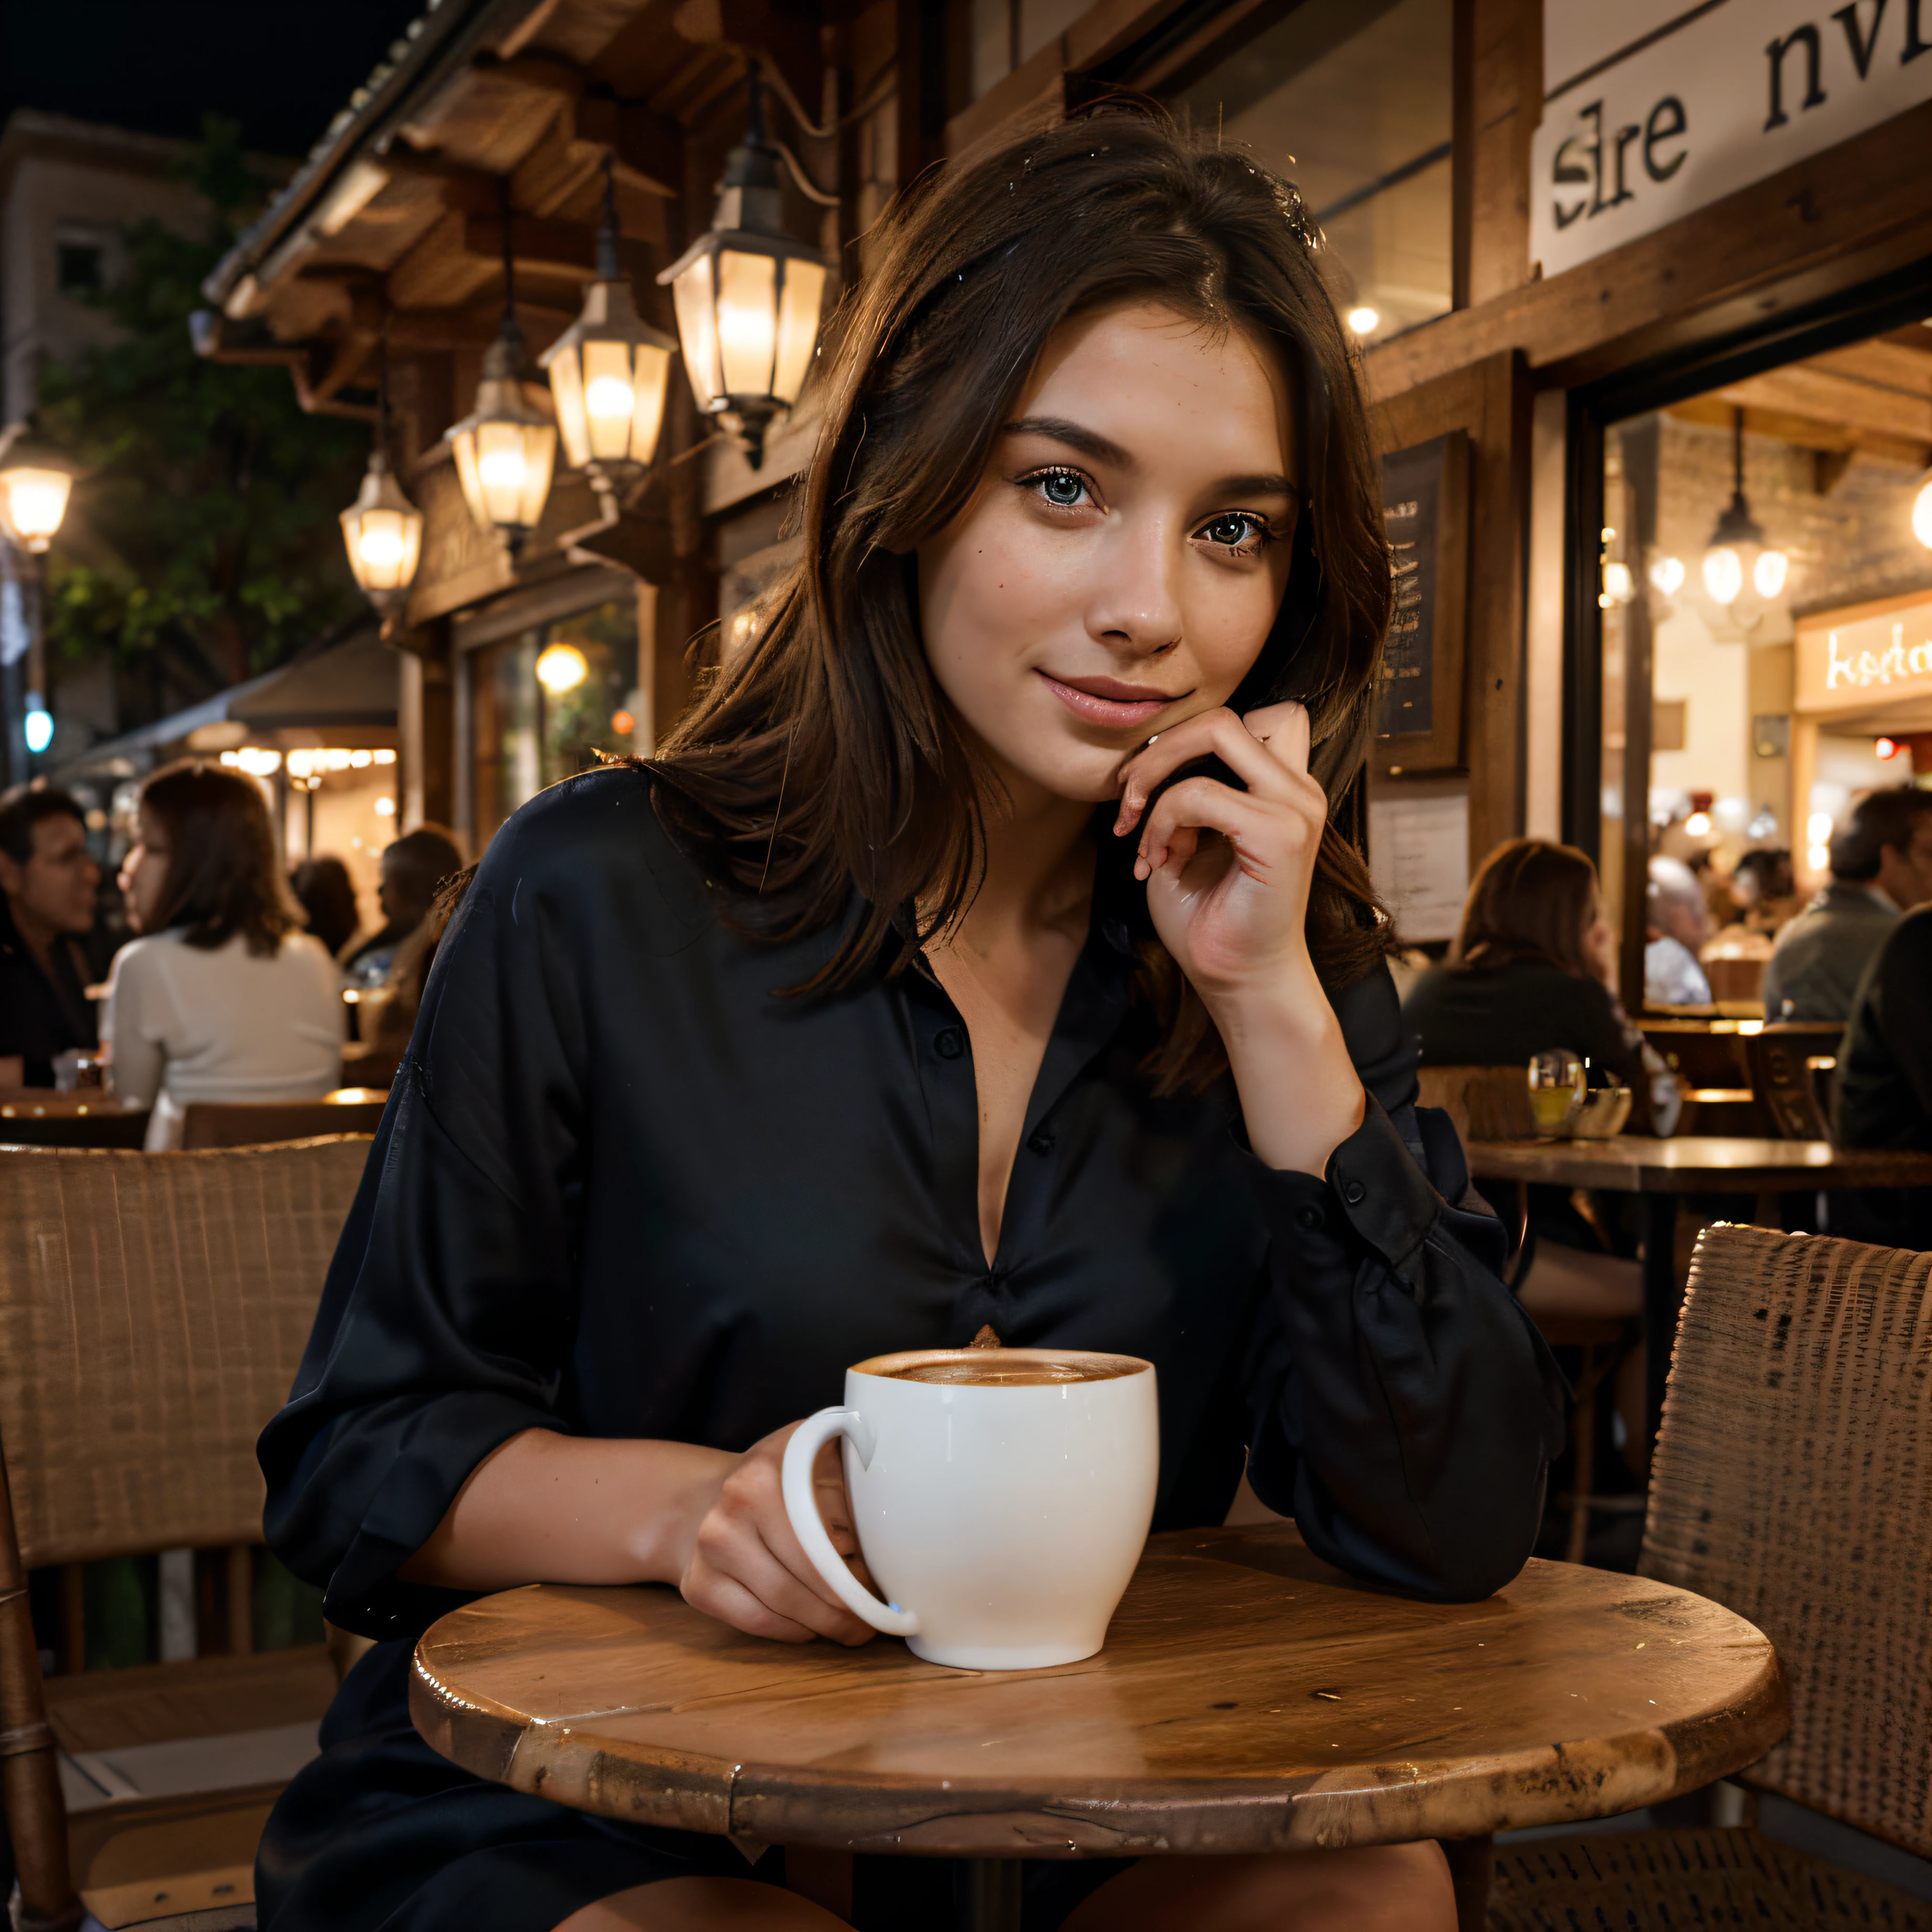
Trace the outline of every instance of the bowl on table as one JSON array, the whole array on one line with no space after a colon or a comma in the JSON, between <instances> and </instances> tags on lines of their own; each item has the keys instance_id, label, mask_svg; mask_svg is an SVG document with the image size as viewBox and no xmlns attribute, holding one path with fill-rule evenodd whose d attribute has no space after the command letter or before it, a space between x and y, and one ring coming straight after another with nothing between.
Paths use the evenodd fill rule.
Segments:
<instances>
[{"instance_id":1,"label":"bowl on table","mask_svg":"<svg viewBox=\"0 0 1932 1932\"><path fill-rule=\"evenodd\" d=\"M1591 1090L1568 1130L1576 1138L1612 1138L1622 1130L1631 1112L1634 1096L1630 1087L1619 1085Z\"/></svg>"}]
</instances>

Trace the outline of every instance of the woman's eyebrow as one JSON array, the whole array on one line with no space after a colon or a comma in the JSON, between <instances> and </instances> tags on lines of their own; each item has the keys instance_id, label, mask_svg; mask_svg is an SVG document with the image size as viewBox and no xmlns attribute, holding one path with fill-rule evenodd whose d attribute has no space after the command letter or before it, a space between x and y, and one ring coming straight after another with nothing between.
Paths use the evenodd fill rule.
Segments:
<instances>
[{"instance_id":1,"label":"woman's eyebrow","mask_svg":"<svg viewBox=\"0 0 1932 1932\"><path fill-rule=\"evenodd\" d=\"M1001 434L1005 436L1036 435L1060 442L1093 460L1127 471L1138 470L1139 465L1125 448L1097 432L1066 419L1030 416L1004 426Z\"/></svg>"},{"instance_id":2,"label":"woman's eyebrow","mask_svg":"<svg viewBox=\"0 0 1932 1932\"><path fill-rule=\"evenodd\" d=\"M1205 494L1212 497L1283 496L1294 498L1298 494L1291 479L1280 473L1259 472L1232 476L1217 480Z\"/></svg>"}]
</instances>

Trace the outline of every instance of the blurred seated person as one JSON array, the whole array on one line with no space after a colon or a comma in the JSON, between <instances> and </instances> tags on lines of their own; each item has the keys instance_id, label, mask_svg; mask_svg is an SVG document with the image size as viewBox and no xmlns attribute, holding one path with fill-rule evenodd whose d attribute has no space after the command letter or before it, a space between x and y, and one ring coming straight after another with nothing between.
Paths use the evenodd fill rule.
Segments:
<instances>
[{"instance_id":1,"label":"blurred seated person","mask_svg":"<svg viewBox=\"0 0 1932 1932\"><path fill-rule=\"evenodd\" d=\"M192 758L164 769L142 786L137 813L138 839L124 860L119 880L138 938L119 951L110 973L103 1034L111 1046L115 1088L124 1101L154 1107L146 1143L150 1151L179 1146L184 1111L189 1103L319 1100L340 1084L344 1010L333 964L319 941L305 933L282 873L268 808L260 786L243 774Z\"/></svg>"},{"instance_id":2,"label":"blurred seated person","mask_svg":"<svg viewBox=\"0 0 1932 1932\"><path fill-rule=\"evenodd\" d=\"M1424 1065L1521 1066L1544 1050L1568 1049L1633 1092L1630 1130L1644 1132L1652 1123L1652 1073L1643 1042L1609 988L1616 950L1593 862L1580 850L1538 838L1508 841L1488 855L1472 884L1448 962L1422 975L1402 1003L1402 1016ZM1642 1276L1634 1239L1618 1225L1616 1205L1551 1186L1528 1190L1528 1264L1518 1286L1519 1300L1533 1315L1630 1320L1642 1314ZM1642 1457L1643 1354L1636 1348L1618 1370L1616 1400L1636 1467Z\"/></svg>"},{"instance_id":3,"label":"blurred seated person","mask_svg":"<svg viewBox=\"0 0 1932 1932\"><path fill-rule=\"evenodd\" d=\"M1712 1002L1711 988L1698 959L1698 952L1712 935L1712 923L1702 886L1695 873L1682 861L1660 854L1650 860L1646 898L1647 944L1645 952L1645 999L1647 1004L1668 1006L1706 1005Z\"/></svg>"},{"instance_id":4,"label":"blurred seated person","mask_svg":"<svg viewBox=\"0 0 1932 1932\"><path fill-rule=\"evenodd\" d=\"M1932 794L1906 785L1874 791L1861 800L1829 844L1830 880L1808 908L1784 926L1764 976L1762 994L1767 1019L1844 1022L1852 1016L1855 997L1873 959L1904 908L1932 898Z\"/></svg>"},{"instance_id":5,"label":"blurred seated person","mask_svg":"<svg viewBox=\"0 0 1932 1932\"><path fill-rule=\"evenodd\" d=\"M290 886L308 919L308 930L334 958L355 935L360 922L353 883L343 861L331 855L310 857L296 866L290 875Z\"/></svg>"},{"instance_id":6,"label":"blurred seated person","mask_svg":"<svg viewBox=\"0 0 1932 1932\"><path fill-rule=\"evenodd\" d=\"M1832 1100L1834 1138L1847 1148L1932 1150L1932 904L1924 904L1900 916L1883 938L1857 990L1839 1054ZM1858 1190L1832 1196L1831 1226L1832 1233L1889 1246L1932 1250L1932 1189ZM1920 896L1932 900L1932 884Z\"/></svg>"},{"instance_id":7,"label":"blurred seated person","mask_svg":"<svg viewBox=\"0 0 1932 1932\"><path fill-rule=\"evenodd\" d=\"M90 976L78 941L94 926L101 869L87 850L83 810L68 794L58 790L21 787L0 798L0 1088L54 1087L53 1060L66 1052L94 1051L97 1039L95 1015L85 990Z\"/></svg>"},{"instance_id":8,"label":"blurred seated person","mask_svg":"<svg viewBox=\"0 0 1932 1932\"><path fill-rule=\"evenodd\" d=\"M434 824L426 824L392 842L381 854L379 902L384 921L382 928L344 955L338 952L344 968L351 976L373 983L406 975L410 961L398 957L403 947L418 934L434 903L440 883L462 871L464 862L452 832Z\"/></svg>"},{"instance_id":9,"label":"blurred seated person","mask_svg":"<svg viewBox=\"0 0 1932 1932\"><path fill-rule=\"evenodd\" d=\"M1795 882L1788 849L1766 848L1745 852L1734 869L1727 885L1732 908L1730 921L1753 932L1776 933L1795 910Z\"/></svg>"}]
</instances>

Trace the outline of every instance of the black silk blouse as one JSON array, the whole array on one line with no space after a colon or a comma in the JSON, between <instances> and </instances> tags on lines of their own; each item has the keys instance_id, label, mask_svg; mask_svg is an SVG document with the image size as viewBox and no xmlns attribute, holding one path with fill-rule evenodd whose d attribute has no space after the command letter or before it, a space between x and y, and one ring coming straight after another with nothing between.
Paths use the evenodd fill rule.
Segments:
<instances>
[{"instance_id":1,"label":"black silk blouse","mask_svg":"<svg viewBox=\"0 0 1932 1932\"><path fill-rule=\"evenodd\" d=\"M1007 1342L1118 1351L1157 1367L1162 1437L1156 1528L1219 1522L1243 1472L1323 1557L1364 1577L1436 1598L1480 1598L1510 1581L1530 1552L1562 1415L1560 1378L1502 1280L1500 1225L1472 1204L1460 1149L1444 1116L1415 1108L1412 1053L1384 970L1342 994L1338 1012L1369 1096L1366 1118L1319 1177L1265 1168L1241 1141L1232 1086L1160 1099L1139 1066L1152 1037L1133 989L1132 931L1147 928L1127 841L1102 855L1093 918L1029 1105L994 1265L982 1254L976 1210L977 1102L968 1029L936 981L915 968L814 1000L772 996L808 976L833 943L754 944L722 920L725 898L666 836L638 772L608 767L545 791L500 831L442 944L291 1399L260 1439L270 1544L297 1573L325 1585L332 1621L379 1638L412 1636L458 1598L397 1578L482 1457L532 1426L588 1436L673 1438L734 1450L841 1396L846 1366L886 1350L964 1344L986 1323Z\"/></svg>"}]
</instances>

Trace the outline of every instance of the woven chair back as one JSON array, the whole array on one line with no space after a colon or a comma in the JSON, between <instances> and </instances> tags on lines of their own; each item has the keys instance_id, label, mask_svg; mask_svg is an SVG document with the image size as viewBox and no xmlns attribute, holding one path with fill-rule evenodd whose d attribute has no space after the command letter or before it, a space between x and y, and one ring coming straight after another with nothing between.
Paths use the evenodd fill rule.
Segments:
<instances>
[{"instance_id":1,"label":"woven chair back","mask_svg":"<svg viewBox=\"0 0 1932 1932\"><path fill-rule=\"evenodd\" d=\"M1744 1778L1922 1856L1932 1856L1932 1256L1752 1228L1718 1226L1700 1238L1674 1354L1654 1466L1641 1573L1718 1600L1763 1629L1775 1646L1790 1683L1791 1731Z\"/></svg>"},{"instance_id":2,"label":"woven chair back","mask_svg":"<svg viewBox=\"0 0 1932 1932\"><path fill-rule=\"evenodd\" d=\"M326 1271L361 1176L370 1142L340 1136L262 1150L167 1154L22 1149L0 1151L0 1430L22 1558L29 1568L167 1549L260 1541L263 1486L254 1453L256 1435L287 1396L312 1325Z\"/></svg>"}]
</instances>

